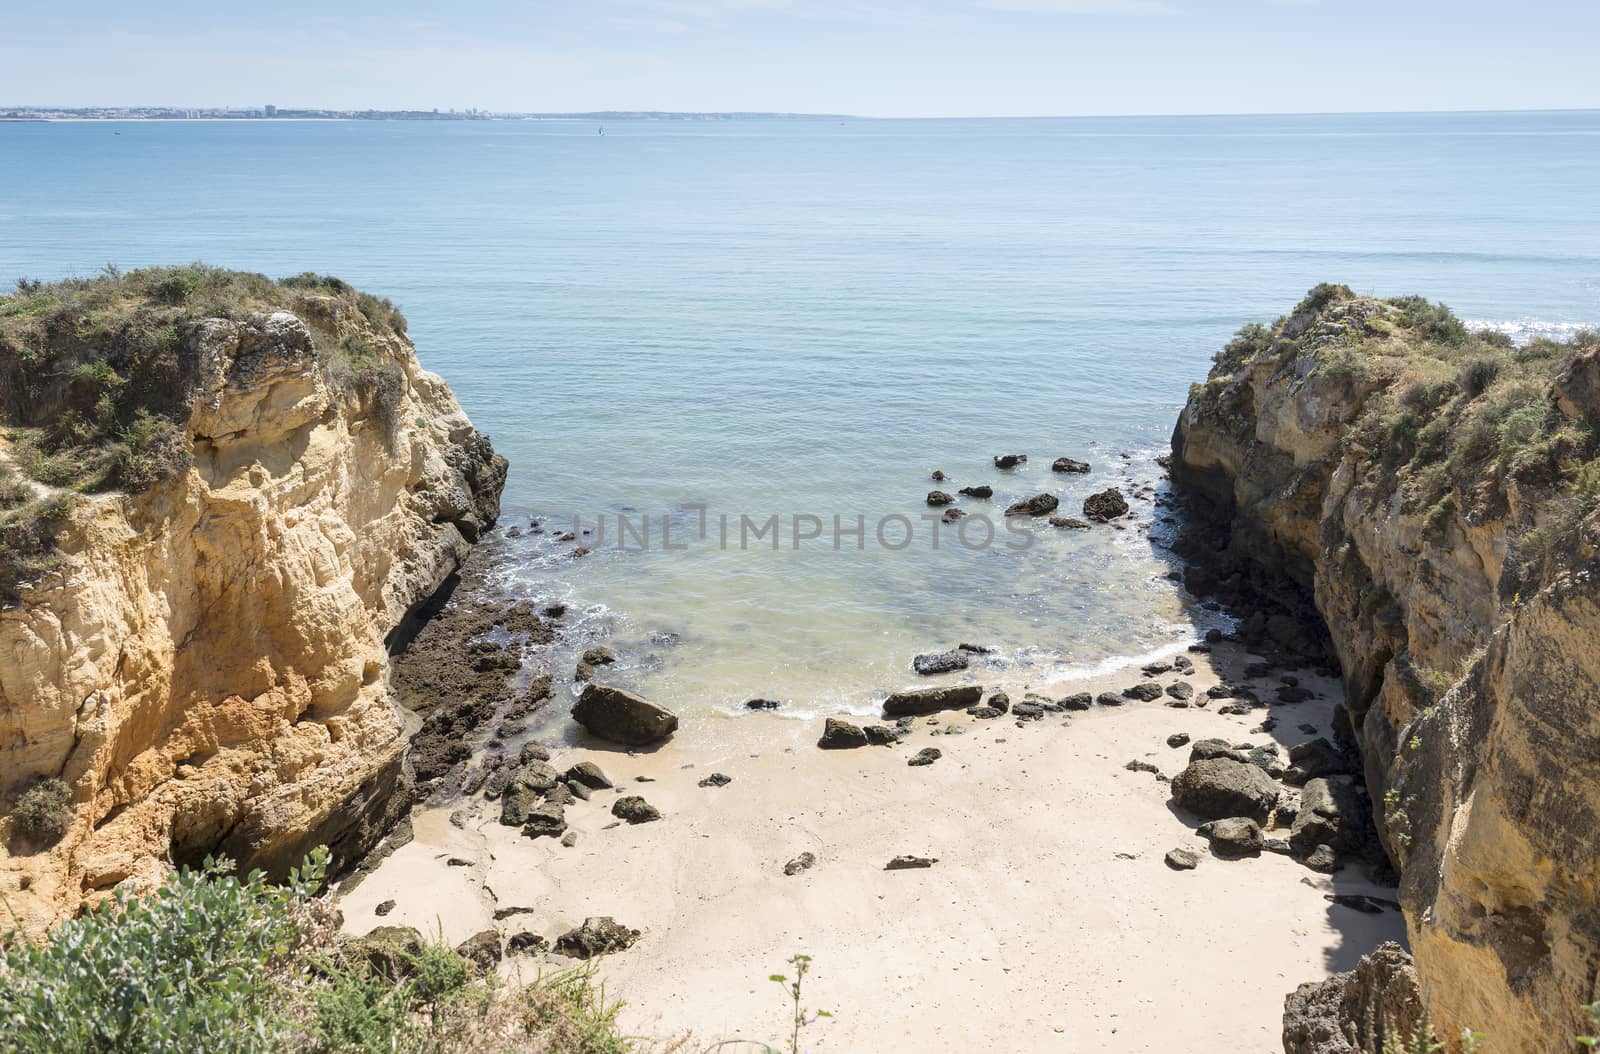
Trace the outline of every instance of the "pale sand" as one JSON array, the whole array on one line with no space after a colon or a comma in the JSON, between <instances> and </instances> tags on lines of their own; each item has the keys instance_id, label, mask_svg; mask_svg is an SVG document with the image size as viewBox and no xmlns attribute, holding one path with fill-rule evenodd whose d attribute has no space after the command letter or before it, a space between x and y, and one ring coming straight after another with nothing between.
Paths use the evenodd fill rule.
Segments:
<instances>
[{"instance_id":1,"label":"pale sand","mask_svg":"<svg viewBox=\"0 0 1600 1054\"><path fill-rule=\"evenodd\" d=\"M579 748L556 755L557 767L594 759L625 793L641 793L665 815L659 822L608 829L613 791L567 808L575 849L498 825L498 803L478 803L468 831L450 825L446 808L415 813L416 836L341 900L348 930L359 934L379 924L409 924L456 942L491 925L495 907L533 907L498 924L504 935L527 929L553 939L591 915L608 915L644 933L637 945L602 962L608 994L625 1000L624 1022L639 1035L669 1037L692 1031L697 1051L725 1038L776 1041L787 1036L787 1006L770 976L796 951L814 956L804 1002L836 1013L806 1031L802 1046L812 1051L1056 1051L1104 1054L1173 1050L1194 1054L1278 1051L1283 997L1297 985L1346 968L1382 940L1404 938L1398 912L1369 916L1326 902L1326 891L1394 893L1369 884L1356 866L1325 877L1281 856L1219 860L1169 807L1166 784L1122 766L1137 757L1175 775L1189 752L1164 745L1169 732L1281 745L1310 738L1295 727L1308 720L1325 731L1338 683L1302 675L1321 699L1236 716L1143 703L1027 723L943 714L898 747L823 752L814 746L822 724L761 714L687 721L672 742L650 755ZM1040 690L1055 699L1070 689L1114 690L1143 679L1135 670ZM938 857L932 869L886 872L883 865L898 853ZM1200 851L1199 869L1174 873L1162 860L1173 846ZM573 960L514 956L506 969L532 974ZM818 857L812 871L786 878L783 865L805 850ZM945 753L933 766L908 768L906 759L928 744ZM1217 681L1207 657L1195 655L1197 691ZM701 789L696 781L716 770L732 777L731 786ZM1280 720L1273 736L1248 733L1270 712ZM384 919L372 909L392 897L399 905ZM1235 675L1243 656L1217 657ZM954 723L964 735L932 734Z\"/></svg>"}]
</instances>

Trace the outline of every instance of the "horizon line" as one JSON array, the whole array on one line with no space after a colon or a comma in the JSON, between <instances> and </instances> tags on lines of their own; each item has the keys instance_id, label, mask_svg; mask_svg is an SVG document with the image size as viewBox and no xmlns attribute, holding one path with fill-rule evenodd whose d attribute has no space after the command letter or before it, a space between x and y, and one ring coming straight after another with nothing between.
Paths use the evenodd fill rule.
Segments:
<instances>
[{"instance_id":1,"label":"horizon line","mask_svg":"<svg viewBox=\"0 0 1600 1054\"><path fill-rule=\"evenodd\" d=\"M450 110L374 107L278 106L279 111L343 114L410 113L489 120L610 118L623 120L662 117L696 117L817 119L873 121L929 121L1155 119L1276 117L1396 116L1514 114L1600 113L1600 106L1412 109L1215 111L1209 112L1156 112L952 115L947 114L893 115L766 110L693 110L619 109L556 111L528 111L464 109ZM33 104L25 105L0 105L0 111L45 111L72 112L92 110L189 110L262 115L258 117L233 118L262 120L293 119L264 116L262 107L208 105L196 106L161 104L96 104L72 106ZM339 118L309 118L331 120Z\"/></svg>"}]
</instances>

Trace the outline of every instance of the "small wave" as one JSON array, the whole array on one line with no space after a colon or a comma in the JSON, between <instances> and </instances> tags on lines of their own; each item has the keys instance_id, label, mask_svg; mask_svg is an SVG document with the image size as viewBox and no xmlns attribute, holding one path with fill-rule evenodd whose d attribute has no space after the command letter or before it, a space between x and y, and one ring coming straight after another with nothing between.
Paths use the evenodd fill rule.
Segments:
<instances>
[{"instance_id":1,"label":"small wave","mask_svg":"<svg viewBox=\"0 0 1600 1054\"><path fill-rule=\"evenodd\" d=\"M1469 319L1463 321L1468 330L1474 332L1492 331L1508 335L1517 345L1526 345L1539 338L1560 341L1567 340L1580 332L1597 328L1593 326L1578 323L1556 322L1532 319L1510 320L1481 320Z\"/></svg>"}]
</instances>

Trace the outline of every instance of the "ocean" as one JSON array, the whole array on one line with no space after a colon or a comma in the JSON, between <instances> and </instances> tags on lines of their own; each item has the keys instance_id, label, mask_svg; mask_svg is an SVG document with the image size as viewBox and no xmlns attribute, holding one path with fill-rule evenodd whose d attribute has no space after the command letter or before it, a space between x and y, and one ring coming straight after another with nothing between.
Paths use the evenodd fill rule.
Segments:
<instances>
[{"instance_id":1,"label":"ocean","mask_svg":"<svg viewBox=\"0 0 1600 1054\"><path fill-rule=\"evenodd\" d=\"M1478 324L1558 336L1600 321L1600 111L1559 113L1022 120L649 120L458 123L250 122L0 124L0 276L45 278L196 260L280 276L312 269L399 301L424 364L447 379L474 421L512 461L502 531L540 518L545 530L497 542L498 577L509 590L571 605L574 633L561 662L590 642L609 640L621 659L606 675L687 713L735 712L749 697L779 698L789 713L868 712L883 692L913 683L911 656L968 642L996 647L961 678L1048 681L1176 650L1221 617L1194 605L1171 580L1159 466L1179 407L1234 329L1284 313L1316 282L1341 281L1364 293L1428 295ZM1133 492L1135 519L1123 528L1008 530L1001 512L1011 500L1049 492L1075 517L1085 495L1110 485ZM935 530L925 498L935 469L950 476L940 489L990 484L994 499L957 498L967 519ZM1092 463L1087 477L1051 472L1062 455ZM1026 452L1026 466L1002 473L993 455Z\"/></svg>"}]
</instances>

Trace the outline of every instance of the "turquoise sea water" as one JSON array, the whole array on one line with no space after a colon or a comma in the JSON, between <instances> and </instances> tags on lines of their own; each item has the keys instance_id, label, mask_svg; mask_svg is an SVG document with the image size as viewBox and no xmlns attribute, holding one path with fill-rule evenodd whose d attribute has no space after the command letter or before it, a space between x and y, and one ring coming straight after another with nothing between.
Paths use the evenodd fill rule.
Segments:
<instances>
[{"instance_id":1,"label":"turquoise sea water","mask_svg":"<svg viewBox=\"0 0 1600 1054\"><path fill-rule=\"evenodd\" d=\"M1043 490L1060 495L1068 515L1091 489L1150 482L1188 386L1239 324L1280 315L1317 281L1444 299L1466 319L1554 331L1600 320L1600 112L1528 114L949 121L679 121L591 123L168 123L0 124L0 279L199 260L278 275L318 269L400 301L425 364L446 377L475 421L513 461L506 527L545 513L554 532L607 515L609 536L582 560L548 534L507 540L505 574L520 590L568 598L588 634L613 636L624 661L614 675L682 708L730 707L759 694L802 706L866 706L876 692L907 682L910 655L965 639L992 644L1027 676L1048 677L1171 646L1197 621L1143 530L1042 531L1022 550L998 521L1003 502ZM969 548L920 519L935 467L959 485L991 483L996 501L960 503L996 517L995 545ZM650 546L618 552L615 515L651 516ZM780 518L781 541L739 546L739 516ZM913 541L901 550L879 544L874 527L888 514L908 516ZM833 546L833 516L866 522L866 544ZM1053 478L1048 462L1066 454L1094 463L1090 477ZM791 547L795 515L818 516L823 536ZM998 474L988 459L1011 450L1032 455L1025 470ZM661 547L661 516L669 516L687 551ZM718 518L731 517L729 547L719 545ZM897 545L906 530L891 520L884 540Z\"/></svg>"}]
</instances>

